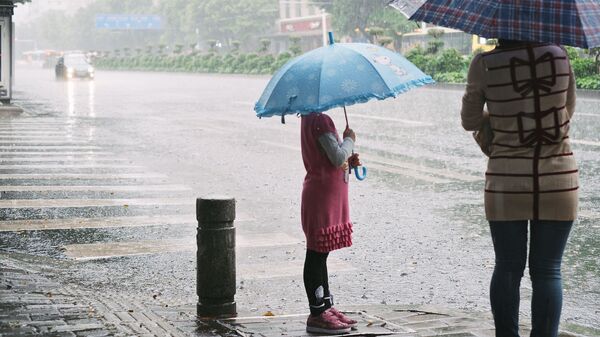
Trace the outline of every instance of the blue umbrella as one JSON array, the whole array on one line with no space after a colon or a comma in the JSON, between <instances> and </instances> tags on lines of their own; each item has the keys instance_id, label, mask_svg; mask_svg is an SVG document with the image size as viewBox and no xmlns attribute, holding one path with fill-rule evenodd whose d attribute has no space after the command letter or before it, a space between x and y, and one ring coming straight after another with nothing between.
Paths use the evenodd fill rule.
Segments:
<instances>
[{"instance_id":1,"label":"blue umbrella","mask_svg":"<svg viewBox=\"0 0 600 337\"><path fill-rule=\"evenodd\" d=\"M600 1L596 0L522 0L518 1L480 0L391 0L390 5L398 9L412 20L458 29L487 38L501 38L505 39L554 43L586 48L600 47Z\"/></svg>"},{"instance_id":2,"label":"blue umbrella","mask_svg":"<svg viewBox=\"0 0 600 337\"><path fill-rule=\"evenodd\" d=\"M291 60L278 70L272 78L254 108L258 117L281 116L284 123L284 116L290 114L307 114L325 111L337 107L344 107L358 103L366 102L372 99L382 100L390 97L394 97L410 89L434 82L431 77L425 74L409 61L400 55L388 49L370 44L358 43L333 43L333 34L329 33L330 45L316 49ZM362 180L356 170L357 179Z\"/></svg>"},{"instance_id":3,"label":"blue umbrella","mask_svg":"<svg viewBox=\"0 0 600 337\"><path fill-rule=\"evenodd\" d=\"M291 60L275 73L254 108L258 117L283 116L287 114L308 114L364 102L375 98L380 100L395 96L408 90L434 81L401 55L385 48L363 43L334 43L330 34L330 45L316 49Z\"/></svg>"}]
</instances>

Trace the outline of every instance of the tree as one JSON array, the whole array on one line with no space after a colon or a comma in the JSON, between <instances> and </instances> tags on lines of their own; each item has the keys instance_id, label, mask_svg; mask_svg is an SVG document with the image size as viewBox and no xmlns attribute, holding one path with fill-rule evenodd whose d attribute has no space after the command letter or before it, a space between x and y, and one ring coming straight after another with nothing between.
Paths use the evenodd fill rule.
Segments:
<instances>
[{"instance_id":1,"label":"tree","mask_svg":"<svg viewBox=\"0 0 600 337\"><path fill-rule=\"evenodd\" d=\"M365 28L375 26L384 28L386 35L395 37L399 33L406 33L414 30L417 26L398 11L388 6L389 0L334 0L329 3L321 6L333 15L333 24L334 28L339 34L352 36L358 34L363 37L367 38Z\"/></svg>"},{"instance_id":2,"label":"tree","mask_svg":"<svg viewBox=\"0 0 600 337\"><path fill-rule=\"evenodd\" d=\"M239 0L233 1L211 0L185 0L196 5L195 9L191 10L195 13L190 19L195 22L201 24L200 35L206 39L216 39L229 46L231 41L236 40L248 42L252 36L258 36L264 34L272 29L274 23L278 16L278 4L277 0Z\"/></svg>"}]
</instances>

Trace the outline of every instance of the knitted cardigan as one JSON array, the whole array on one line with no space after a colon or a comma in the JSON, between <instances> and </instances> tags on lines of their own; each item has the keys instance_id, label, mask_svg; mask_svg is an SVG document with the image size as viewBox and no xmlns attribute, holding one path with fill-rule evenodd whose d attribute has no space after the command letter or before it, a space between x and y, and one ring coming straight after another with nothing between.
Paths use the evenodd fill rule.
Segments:
<instances>
[{"instance_id":1,"label":"knitted cardigan","mask_svg":"<svg viewBox=\"0 0 600 337\"><path fill-rule=\"evenodd\" d=\"M487 219L496 221L511 220L574 220L577 214L578 202L578 169L570 146L568 133L575 106L575 81L566 52L559 46L547 44L529 44L514 48L499 49L476 56L469 69L468 80L461 113L463 127L467 130L475 131L481 128L484 118L484 104L488 107L493 138L486 175L485 194L485 207Z\"/></svg>"}]
</instances>

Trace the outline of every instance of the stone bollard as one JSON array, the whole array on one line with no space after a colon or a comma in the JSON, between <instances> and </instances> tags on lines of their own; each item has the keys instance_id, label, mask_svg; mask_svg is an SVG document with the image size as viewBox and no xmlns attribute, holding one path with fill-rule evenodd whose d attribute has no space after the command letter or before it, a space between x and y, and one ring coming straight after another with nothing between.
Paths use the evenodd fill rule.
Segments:
<instances>
[{"instance_id":1,"label":"stone bollard","mask_svg":"<svg viewBox=\"0 0 600 337\"><path fill-rule=\"evenodd\" d=\"M197 243L197 294L199 298L197 306L197 316L202 317L232 317L236 315L236 303L234 299L236 291L235 232L234 222L235 218L235 199L222 197L214 198L197 198L196 213L198 222Z\"/></svg>"}]
</instances>

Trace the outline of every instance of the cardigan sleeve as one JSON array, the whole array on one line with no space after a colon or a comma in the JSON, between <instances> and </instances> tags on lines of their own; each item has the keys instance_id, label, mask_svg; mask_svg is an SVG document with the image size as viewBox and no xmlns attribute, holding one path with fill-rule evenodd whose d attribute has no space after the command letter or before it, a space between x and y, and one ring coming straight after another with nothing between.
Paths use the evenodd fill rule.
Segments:
<instances>
[{"instance_id":1,"label":"cardigan sleeve","mask_svg":"<svg viewBox=\"0 0 600 337\"><path fill-rule=\"evenodd\" d=\"M346 137L341 144L339 144L336 135L328 132L321 135L318 140L320 145L326 154L331 163L336 167L341 167L345 161L349 158L352 152L354 146L354 142L350 137Z\"/></svg>"},{"instance_id":2,"label":"cardigan sleeve","mask_svg":"<svg viewBox=\"0 0 600 337\"><path fill-rule=\"evenodd\" d=\"M480 129L483 123L484 117L484 113L483 111L486 100L485 95L485 72L483 58L481 55L477 55L473 60L469 68L466 90L462 100L461 118L463 128L468 131L476 131Z\"/></svg>"}]
</instances>

